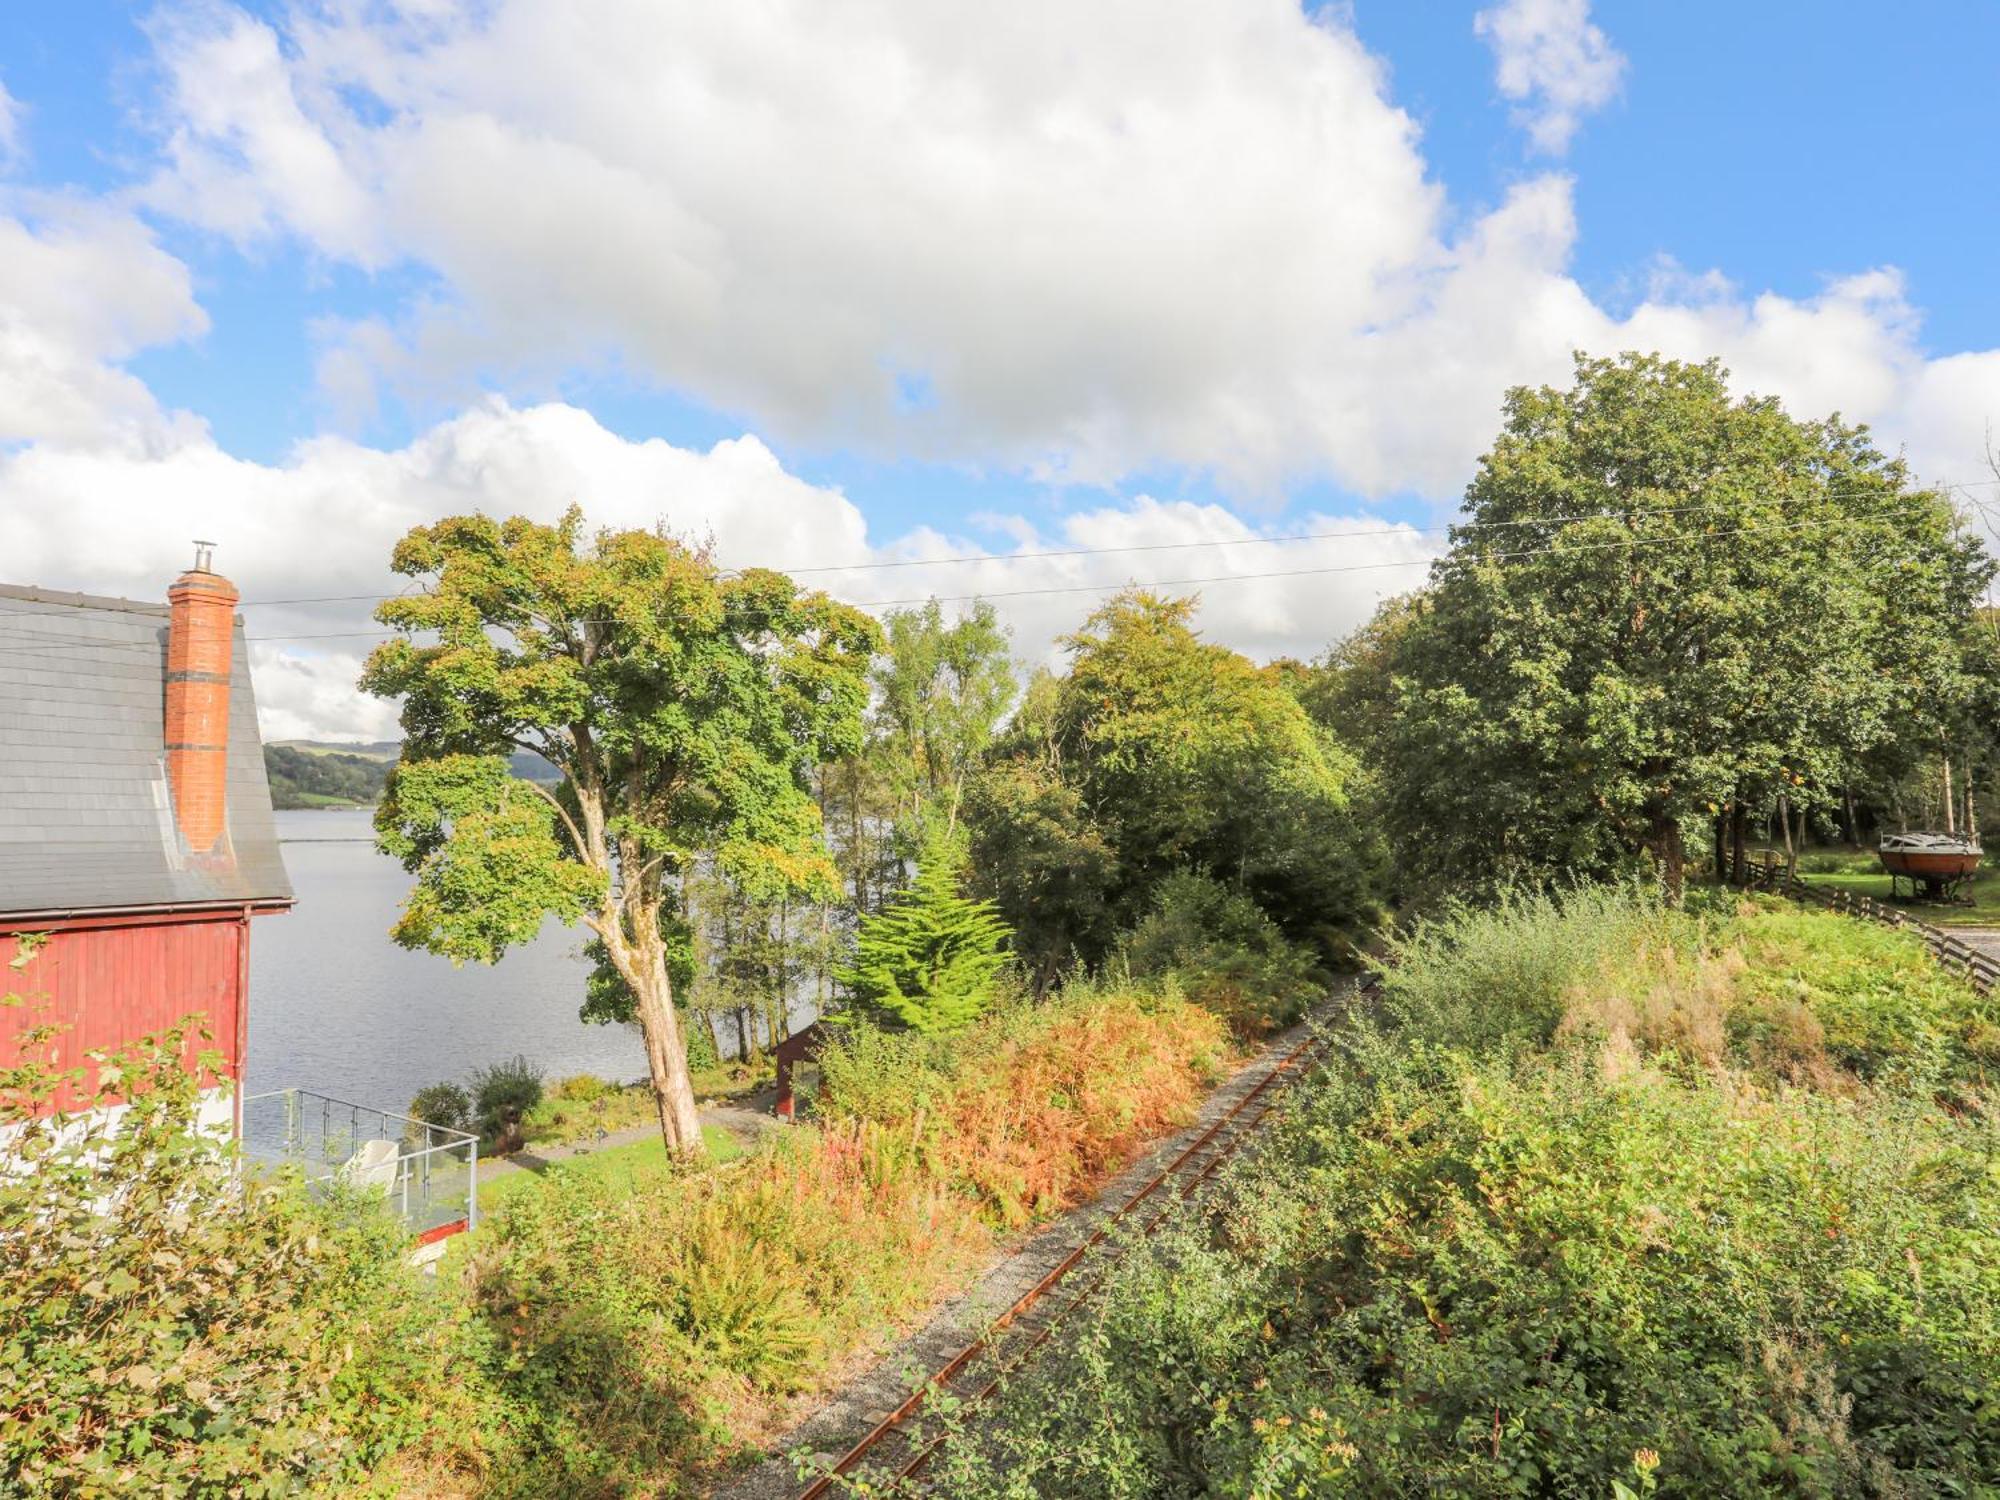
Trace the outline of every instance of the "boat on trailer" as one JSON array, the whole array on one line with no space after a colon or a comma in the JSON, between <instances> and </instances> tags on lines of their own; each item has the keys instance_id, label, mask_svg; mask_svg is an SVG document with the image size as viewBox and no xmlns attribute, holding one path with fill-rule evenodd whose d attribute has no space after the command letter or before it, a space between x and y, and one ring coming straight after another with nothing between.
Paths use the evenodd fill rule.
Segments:
<instances>
[{"instance_id":1,"label":"boat on trailer","mask_svg":"<svg viewBox=\"0 0 2000 1500\"><path fill-rule=\"evenodd\" d=\"M1956 900L1960 885L1975 873L1983 855L1977 833L1968 836L1946 833L1900 833L1883 835L1878 851L1879 860L1892 879L1892 894L1896 893L1900 881L1909 880L1912 895L1935 900Z\"/></svg>"}]
</instances>

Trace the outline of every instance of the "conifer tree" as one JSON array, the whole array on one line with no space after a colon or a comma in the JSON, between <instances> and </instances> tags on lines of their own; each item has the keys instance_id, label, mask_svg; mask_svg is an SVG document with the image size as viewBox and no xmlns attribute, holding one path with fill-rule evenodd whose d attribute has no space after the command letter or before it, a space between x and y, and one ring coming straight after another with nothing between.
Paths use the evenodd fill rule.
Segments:
<instances>
[{"instance_id":1,"label":"conifer tree","mask_svg":"<svg viewBox=\"0 0 2000 1500\"><path fill-rule=\"evenodd\" d=\"M953 1031L975 1019L990 1002L997 973L1007 960L1004 946L1011 933L990 902L966 898L959 889L967 858L962 839L938 830L927 839L914 883L860 923L853 960L839 975L856 1010L879 1022L931 1034Z\"/></svg>"}]
</instances>

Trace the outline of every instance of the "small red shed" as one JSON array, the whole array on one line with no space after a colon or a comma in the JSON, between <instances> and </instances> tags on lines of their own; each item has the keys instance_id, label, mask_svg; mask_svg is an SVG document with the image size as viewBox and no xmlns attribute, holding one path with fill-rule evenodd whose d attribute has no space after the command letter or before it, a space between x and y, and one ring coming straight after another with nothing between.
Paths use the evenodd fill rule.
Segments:
<instances>
[{"instance_id":1,"label":"small red shed","mask_svg":"<svg viewBox=\"0 0 2000 1500\"><path fill-rule=\"evenodd\" d=\"M17 993L25 1003L0 1008L0 1068L21 1061L24 1032L47 1023L63 1028L48 1046L59 1069L79 1066L91 1050L121 1046L198 1013L212 1037L189 1050L215 1049L225 1062L213 1096L215 1122L240 1125L240 1084L248 1034L248 952L252 918L289 908L293 897L279 853L235 588L211 570L205 545L194 568L172 583L166 605L0 585L0 994ZM26 941L32 956L18 969L10 967Z\"/></svg>"},{"instance_id":2,"label":"small red shed","mask_svg":"<svg viewBox=\"0 0 2000 1500\"><path fill-rule=\"evenodd\" d=\"M817 1058L826 1041L825 1022L817 1021L797 1032L793 1033L778 1044L775 1050L776 1070L776 1097L773 1108L779 1118L789 1121L795 1119L796 1107L793 1079L795 1070L800 1064Z\"/></svg>"}]
</instances>

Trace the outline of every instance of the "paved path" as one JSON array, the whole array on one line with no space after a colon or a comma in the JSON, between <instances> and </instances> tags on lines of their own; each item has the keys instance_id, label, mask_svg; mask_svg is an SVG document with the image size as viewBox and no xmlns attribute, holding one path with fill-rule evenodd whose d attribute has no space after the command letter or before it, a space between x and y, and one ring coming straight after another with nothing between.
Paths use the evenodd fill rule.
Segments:
<instances>
[{"instance_id":1,"label":"paved path","mask_svg":"<svg viewBox=\"0 0 2000 1500\"><path fill-rule=\"evenodd\" d=\"M562 1144L541 1145L501 1158L483 1159L479 1164L478 1177L481 1182L523 1171L540 1172L554 1162L606 1148L635 1144L659 1138L659 1128L655 1123L606 1133L605 1138ZM725 1127L748 1149L770 1131L787 1128L773 1116L734 1105L712 1105L698 1110L701 1124Z\"/></svg>"},{"instance_id":2,"label":"paved path","mask_svg":"<svg viewBox=\"0 0 2000 1500\"><path fill-rule=\"evenodd\" d=\"M1973 927L1951 926L1943 930L1987 955L2000 961L2000 927Z\"/></svg>"},{"instance_id":3,"label":"paved path","mask_svg":"<svg viewBox=\"0 0 2000 1500\"><path fill-rule=\"evenodd\" d=\"M1155 1144L1083 1204L1043 1226L1003 1242L1000 1255L968 1290L940 1306L923 1327L891 1348L772 1441L774 1456L733 1477L711 1479L708 1500L792 1500L801 1489L789 1451L804 1448L822 1462L833 1462L898 1406L917 1385L985 1331L992 1320L1043 1278L1106 1217L1114 1213L1161 1168L1259 1083L1273 1058L1302 1041L1308 1030L1303 1024L1273 1038L1208 1096L1192 1124Z\"/></svg>"}]
</instances>

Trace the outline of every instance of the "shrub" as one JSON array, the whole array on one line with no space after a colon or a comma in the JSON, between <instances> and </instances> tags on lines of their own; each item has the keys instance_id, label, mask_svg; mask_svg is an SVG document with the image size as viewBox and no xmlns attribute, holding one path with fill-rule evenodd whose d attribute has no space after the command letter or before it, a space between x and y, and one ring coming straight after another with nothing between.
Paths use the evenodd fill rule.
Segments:
<instances>
[{"instance_id":1,"label":"shrub","mask_svg":"<svg viewBox=\"0 0 2000 1500\"><path fill-rule=\"evenodd\" d=\"M511 1426L506 1458L513 1471L495 1493L679 1494L676 1477L723 1456L764 1431L784 1395L818 1383L855 1344L921 1308L966 1271L991 1238L970 1201L920 1170L915 1154L880 1127L858 1124L835 1130L799 1129L726 1173L678 1175L658 1181L642 1195L557 1163L536 1191L509 1198L493 1218L472 1270L476 1301L499 1339L496 1383L506 1389Z\"/></svg>"},{"instance_id":2,"label":"shrub","mask_svg":"<svg viewBox=\"0 0 2000 1500\"><path fill-rule=\"evenodd\" d=\"M1990 1008L1904 935L1758 901L1682 916L1633 891L1596 890L1455 914L1414 934L1389 978L1382 1022L1355 1018L1339 1036L1343 1059L1214 1203L1119 1267L1096 1314L1010 1395L982 1444L957 1444L934 1476L951 1495L1460 1493L1465 1494L1977 1494L2000 1469L2000 1236L2000 1121L1965 1039ZM1823 1048L1808 1077L1754 1033L1784 1003L1793 1049ZM1938 1108L1941 1070L1958 1089Z\"/></svg>"},{"instance_id":3,"label":"shrub","mask_svg":"<svg viewBox=\"0 0 2000 1500\"><path fill-rule=\"evenodd\" d=\"M508 1308L532 1302L531 1314L559 1327L585 1299L661 1329L673 1360L693 1371L770 1393L795 1389L835 1351L839 1336L925 1301L941 1274L962 1267L964 1252L985 1242L975 1217L880 1128L858 1123L838 1130L792 1132L727 1174L687 1174L640 1198L585 1175L551 1168L550 1191L508 1199L496 1225L498 1232L479 1269L483 1289Z\"/></svg>"},{"instance_id":4,"label":"shrub","mask_svg":"<svg viewBox=\"0 0 2000 1500\"><path fill-rule=\"evenodd\" d=\"M967 1456L945 1487L953 1495L1203 1493L1609 1494L1643 1452L1657 1455L1660 1488L1674 1494L1963 1493L2000 1470L2000 1434L1988 1401L2000 1378L2000 1252L1990 1231L2000 1204L1991 1127L1969 1132L1919 1101L1899 1100L1867 1118L1824 1096L1749 1097L1701 1079L1610 1085L1586 1055L1525 1068L1467 1063L1333 1084L1277 1156L1236 1186L1231 1213L1185 1228L1120 1269L1100 1315L1010 1399L994 1473Z\"/></svg>"},{"instance_id":5,"label":"shrub","mask_svg":"<svg viewBox=\"0 0 2000 1500\"><path fill-rule=\"evenodd\" d=\"M543 1071L519 1055L508 1061L496 1063L475 1072L471 1080L472 1115L483 1141L498 1155L521 1148L523 1119L543 1096Z\"/></svg>"},{"instance_id":6,"label":"shrub","mask_svg":"<svg viewBox=\"0 0 2000 1500\"><path fill-rule=\"evenodd\" d=\"M818 1385L856 1345L925 1307L992 1245L993 1225L1062 1207L1151 1134L1182 1120L1224 1050L1217 1019L1174 996L1080 990L1044 1007L1011 1002L950 1037L856 1028L828 1053L824 1124L789 1132L726 1173L662 1175L642 1193L557 1162L532 1191L506 1199L483 1228L472 1271L475 1300L496 1343L488 1377L509 1426L499 1493L651 1493L761 1434L786 1395Z\"/></svg>"},{"instance_id":7,"label":"shrub","mask_svg":"<svg viewBox=\"0 0 2000 1500\"><path fill-rule=\"evenodd\" d=\"M556 1101L588 1103L617 1092L621 1086L591 1074L585 1073L566 1077L558 1081L550 1093Z\"/></svg>"},{"instance_id":8,"label":"shrub","mask_svg":"<svg viewBox=\"0 0 2000 1500\"><path fill-rule=\"evenodd\" d=\"M1732 1035L1743 1048L1777 1066L1791 1059L1788 1076L1803 1076L1823 1062L1861 1079L1928 1088L1951 1082L1979 1084L1993 1076L1997 1056L1986 1039L2000 1022L2000 1005L1976 995L1958 978L1942 971L1917 935L1868 921L1804 910L1768 897L1744 905L1729 934L1745 956L1732 988ZM1786 1044L1787 1019L1802 1011L1811 1017L1808 1037Z\"/></svg>"},{"instance_id":9,"label":"shrub","mask_svg":"<svg viewBox=\"0 0 2000 1500\"><path fill-rule=\"evenodd\" d=\"M406 1233L371 1204L311 1200L294 1185L236 1177L224 1146L193 1134L195 1082L177 1066L179 1038L164 1038L151 1055L149 1081L115 1138L56 1147L32 1129L1 1140L35 1164L0 1156L0 1493L191 1493L470 1494L600 1497L681 1494L695 1472L766 1434L788 1395L821 1384L853 1350L924 1308L992 1246L992 1221L1060 1205L1151 1131L1180 1119L1222 1047L1216 1019L1170 995L1078 993L1049 1008L1012 1005L951 1039L870 1035L870 1063L847 1073L849 1113L821 1128L801 1127L722 1174L662 1168L644 1187L558 1162L528 1190L504 1198L471 1243L464 1277L419 1284L400 1262ZM539 1078L518 1060L475 1079L475 1113L512 1106ZM891 1051L923 1061L917 1090L890 1093ZM4 1097L26 1091L7 1073Z\"/></svg>"},{"instance_id":10,"label":"shrub","mask_svg":"<svg viewBox=\"0 0 2000 1500\"><path fill-rule=\"evenodd\" d=\"M906 1128L929 1170L975 1194L996 1221L1016 1225L1071 1203L1115 1163L1122 1163L1141 1142L1187 1121L1228 1053L1220 1020L1173 994L1073 983L1058 998L1038 1005L1019 998L1000 1007L972 1027L949 1038L862 1031L836 1039L822 1054L818 1108L824 1118Z\"/></svg>"},{"instance_id":11,"label":"shrub","mask_svg":"<svg viewBox=\"0 0 2000 1500\"><path fill-rule=\"evenodd\" d=\"M54 1080L29 1066L0 1073L8 1102L0 1121L0 1494L36 1495L277 1493L308 1489L347 1494L368 1464L426 1430L430 1386L445 1383L443 1347L399 1254L403 1232L373 1204L310 1200L293 1182L238 1173L228 1145L198 1127L198 1080L182 1066L184 1033L170 1030L99 1064L97 1103L126 1102L121 1113L34 1118Z\"/></svg>"},{"instance_id":12,"label":"shrub","mask_svg":"<svg viewBox=\"0 0 2000 1500\"><path fill-rule=\"evenodd\" d=\"M1509 890L1491 907L1453 906L1392 942L1382 988L1383 1007L1408 1033L1475 1050L1547 1044L1568 1015L1577 984L1613 956L1669 950L1690 927L1688 918L1665 909L1645 887L1604 886L1566 892Z\"/></svg>"},{"instance_id":13,"label":"shrub","mask_svg":"<svg viewBox=\"0 0 2000 1500\"><path fill-rule=\"evenodd\" d=\"M1172 974L1188 997L1221 1015L1239 1034L1252 1035L1295 1021L1330 982L1307 950L1290 942L1252 898L1204 875L1179 871L1160 881L1151 911L1123 941L1121 954L1134 977L1160 979Z\"/></svg>"},{"instance_id":14,"label":"shrub","mask_svg":"<svg viewBox=\"0 0 2000 1500\"><path fill-rule=\"evenodd\" d=\"M458 1131L467 1130L472 1114L472 1099L465 1088L449 1082L440 1082L421 1089L410 1102L409 1111L411 1117L426 1124Z\"/></svg>"},{"instance_id":15,"label":"shrub","mask_svg":"<svg viewBox=\"0 0 2000 1500\"><path fill-rule=\"evenodd\" d=\"M685 1044L690 1071L697 1074L717 1068L721 1062L714 1035L708 1024L689 1007L678 1007L677 1014Z\"/></svg>"}]
</instances>

